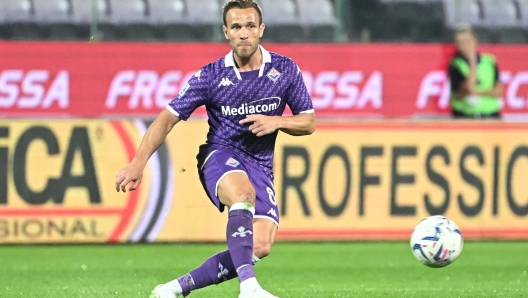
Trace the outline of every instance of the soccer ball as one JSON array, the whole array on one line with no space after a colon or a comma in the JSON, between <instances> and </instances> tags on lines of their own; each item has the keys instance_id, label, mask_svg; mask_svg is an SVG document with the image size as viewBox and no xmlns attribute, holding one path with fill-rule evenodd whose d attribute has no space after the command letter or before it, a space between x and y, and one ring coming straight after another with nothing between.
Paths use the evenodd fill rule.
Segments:
<instances>
[{"instance_id":1,"label":"soccer ball","mask_svg":"<svg viewBox=\"0 0 528 298\"><path fill-rule=\"evenodd\" d=\"M463 246L463 239L460 231L458 227L454 222L443 216L437 215L425 218L416 225L412 233L410 243L412 252L416 259L426 266L435 268L444 267L455 261L461 253Z\"/></svg>"}]
</instances>

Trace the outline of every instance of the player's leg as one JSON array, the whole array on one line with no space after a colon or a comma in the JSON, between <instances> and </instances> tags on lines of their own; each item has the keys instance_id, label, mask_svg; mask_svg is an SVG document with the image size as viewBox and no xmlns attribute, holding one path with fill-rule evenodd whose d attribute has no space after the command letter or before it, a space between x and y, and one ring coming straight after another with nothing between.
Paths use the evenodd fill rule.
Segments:
<instances>
[{"instance_id":1,"label":"player's leg","mask_svg":"<svg viewBox=\"0 0 528 298\"><path fill-rule=\"evenodd\" d=\"M256 279L252 264L254 240L253 217L255 213L256 192L247 175L246 172L233 172L226 175L220 182L218 186L218 197L223 205L229 208L226 236L228 248L235 269L240 283L240 288L241 294L251 292L253 292L260 287Z\"/></svg>"},{"instance_id":2,"label":"player's leg","mask_svg":"<svg viewBox=\"0 0 528 298\"><path fill-rule=\"evenodd\" d=\"M253 223L254 237L254 257L260 258L257 261L268 256L270 254L274 241L277 230L277 227L274 222L264 218L256 218ZM241 285L241 290L239 298L278 298L265 290L257 283L255 287L244 287L242 282Z\"/></svg>"},{"instance_id":3,"label":"player's leg","mask_svg":"<svg viewBox=\"0 0 528 298\"><path fill-rule=\"evenodd\" d=\"M253 165L248 165L252 172L260 175L252 175L252 182L247 178L247 169L244 165L233 159L234 153L219 150L208 159L204 166L200 167L200 177L206 191L212 202L222 211L224 205L229 207L229 218L226 233L229 250L217 254L208 259L199 267L178 279L165 284L163 288L168 289L177 295L182 294L187 295L190 291L231 279L239 275L235 268L243 269L240 277L241 289L247 288L251 289L260 288L257 284L251 264L269 253L277 229L278 221L276 202L272 206L274 219L266 220L256 219L254 228L252 222L256 195L253 183L258 187L259 201L258 217L267 217L270 211L269 192L273 187L269 178L258 168L256 170ZM252 257L253 243L257 243L256 250L259 257ZM252 241L255 236L256 241ZM236 241L240 239L244 241Z\"/></svg>"},{"instance_id":4,"label":"player's leg","mask_svg":"<svg viewBox=\"0 0 528 298\"><path fill-rule=\"evenodd\" d=\"M224 205L229 206L229 218L227 226L227 239L229 251L240 282L240 298L261 297L275 297L262 289L256 279L251 261L253 251L258 258L265 257L270 253L276 233L278 224L278 211L270 178L257 166L252 164L245 164L246 172L236 172L228 175L219 183L218 196ZM248 238L250 232L254 237ZM249 178L246 173L251 173ZM246 204L247 209L241 204Z\"/></svg>"},{"instance_id":5,"label":"player's leg","mask_svg":"<svg viewBox=\"0 0 528 298\"><path fill-rule=\"evenodd\" d=\"M275 238L278 228L274 222L268 219L264 218L255 218L253 222L254 236L254 249L253 251L254 257L258 258L255 263L261 259L266 257L270 254Z\"/></svg>"},{"instance_id":6,"label":"player's leg","mask_svg":"<svg viewBox=\"0 0 528 298\"><path fill-rule=\"evenodd\" d=\"M192 291L215 284L219 284L223 282L238 277L233 263L229 251L225 250L212 256L201 265L188 273L170 282L166 283L163 287L169 293L173 293L177 295L183 294L185 297ZM254 242L253 265L270 254L271 248L273 246L277 228L276 224L272 221L264 218L256 218L253 222L253 234Z\"/></svg>"}]
</instances>

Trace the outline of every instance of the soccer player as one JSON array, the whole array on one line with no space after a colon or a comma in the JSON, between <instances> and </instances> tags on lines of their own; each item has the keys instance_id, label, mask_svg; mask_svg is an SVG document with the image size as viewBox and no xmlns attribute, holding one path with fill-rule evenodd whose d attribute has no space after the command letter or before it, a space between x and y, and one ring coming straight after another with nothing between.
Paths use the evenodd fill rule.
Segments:
<instances>
[{"instance_id":1,"label":"soccer player","mask_svg":"<svg viewBox=\"0 0 528 298\"><path fill-rule=\"evenodd\" d=\"M309 135L315 130L315 116L311 100L303 81L301 71L291 59L265 50L259 43L265 28L260 7L252 0L231 0L225 4L223 12L223 31L233 51L218 60L205 66L193 76L179 94L158 116L147 131L133 161L119 172L116 179L116 190L126 191L127 185L133 183L128 189L133 190L139 186L147 160L162 143L175 124L182 120L186 120L198 106L205 105L208 116L209 130L206 143L200 146L197 157L200 180L210 200L221 212L228 207L228 219L226 233L228 249L212 256L197 268L174 280L156 287L150 297L171 298L181 296L186 297L192 291L238 277L240 284L240 298L253 297L276 297L261 288L255 277L253 265L270 253L279 224L279 214L273 184L273 160L275 141L279 131L296 136ZM286 105L290 106L293 116L282 116Z\"/></svg>"}]
</instances>

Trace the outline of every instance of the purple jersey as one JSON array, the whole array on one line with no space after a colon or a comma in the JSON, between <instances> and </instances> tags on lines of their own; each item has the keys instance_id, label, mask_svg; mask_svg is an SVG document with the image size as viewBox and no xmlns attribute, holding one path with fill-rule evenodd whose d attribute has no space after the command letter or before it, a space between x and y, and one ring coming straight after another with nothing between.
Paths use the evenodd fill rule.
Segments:
<instances>
[{"instance_id":1,"label":"purple jersey","mask_svg":"<svg viewBox=\"0 0 528 298\"><path fill-rule=\"evenodd\" d=\"M216 61L205 66L193 76L177 97L168 104L167 109L183 120L187 120L195 109L201 105L205 105L208 116L209 129L206 144L201 146L198 158L200 164L214 150L224 147L230 148L243 157L255 162L265 168L268 175L272 175L272 171L275 141L278 131L262 137L258 137L248 130L249 124L243 125L238 122L250 114L259 114L271 116L281 116L287 104L294 115L301 113L314 113L311 99L303 81L302 75L297 65L290 59L275 53L271 53L260 47L263 57L263 63L256 76L242 76L236 67L232 51L227 55Z\"/></svg>"}]
</instances>

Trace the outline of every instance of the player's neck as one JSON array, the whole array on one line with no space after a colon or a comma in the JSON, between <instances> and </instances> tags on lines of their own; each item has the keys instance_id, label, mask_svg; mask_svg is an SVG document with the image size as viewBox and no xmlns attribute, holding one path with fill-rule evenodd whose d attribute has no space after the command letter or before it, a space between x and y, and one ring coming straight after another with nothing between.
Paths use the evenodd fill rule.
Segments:
<instances>
[{"instance_id":1,"label":"player's neck","mask_svg":"<svg viewBox=\"0 0 528 298\"><path fill-rule=\"evenodd\" d=\"M238 70L241 72L245 72L255 70L257 70L261 68L263 58L262 53L260 47L255 52L255 53L248 58L246 59L241 58L234 53L233 52L235 62Z\"/></svg>"}]
</instances>

